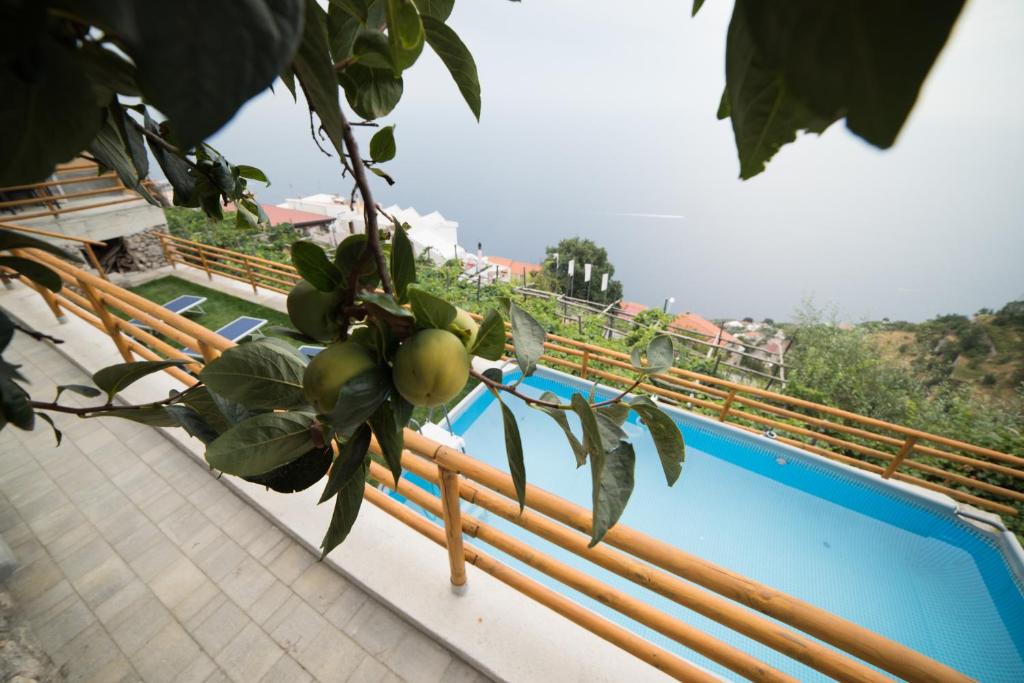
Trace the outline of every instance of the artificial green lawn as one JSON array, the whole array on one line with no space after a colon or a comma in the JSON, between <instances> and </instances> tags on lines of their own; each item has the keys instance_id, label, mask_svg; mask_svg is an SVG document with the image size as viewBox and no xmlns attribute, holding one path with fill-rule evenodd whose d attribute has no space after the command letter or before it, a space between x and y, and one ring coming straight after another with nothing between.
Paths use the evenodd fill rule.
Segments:
<instances>
[{"instance_id":1,"label":"artificial green lawn","mask_svg":"<svg viewBox=\"0 0 1024 683\"><path fill-rule=\"evenodd\" d=\"M129 290L160 305L184 294L207 297L207 301L202 304L205 314L188 313L187 317L213 331L241 316L246 316L265 319L269 322L261 329L265 335L282 339L295 346L301 345L300 341L274 334L268 328L275 326L292 327L287 314L233 296L214 289L209 288L172 276L166 276L135 287Z\"/></svg>"}]
</instances>

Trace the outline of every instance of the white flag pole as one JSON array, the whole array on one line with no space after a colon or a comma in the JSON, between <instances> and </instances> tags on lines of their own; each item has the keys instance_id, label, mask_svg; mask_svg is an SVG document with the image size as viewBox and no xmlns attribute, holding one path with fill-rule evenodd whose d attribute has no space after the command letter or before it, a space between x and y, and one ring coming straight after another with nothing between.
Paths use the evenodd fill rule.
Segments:
<instances>
[{"instance_id":1,"label":"white flag pole","mask_svg":"<svg viewBox=\"0 0 1024 683\"><path fill-rule=\"evenodd\" d=\"M605 272L602 276L601 285L601 292L607 291L609 282L609 274Z\"/></svg>"}]
</instances>

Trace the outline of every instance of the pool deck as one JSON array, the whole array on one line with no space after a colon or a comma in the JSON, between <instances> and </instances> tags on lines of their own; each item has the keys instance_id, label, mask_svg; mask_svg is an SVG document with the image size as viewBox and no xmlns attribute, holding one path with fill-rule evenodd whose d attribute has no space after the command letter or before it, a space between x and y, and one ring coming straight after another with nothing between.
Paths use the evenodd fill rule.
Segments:
<instances>
[{"instance_id":1,"label":"pool deck","mask_svg":"<svg viewBox=\"0 0 1024 683\"><path fill-rule=\"evenodd\" d=\"M155 429L123 420L83 420L67 414L54 417L65 438L59 448L45 423L30 433L7 427L0 434L0 531L21 564L8 585L44 648L70 681L373 681L479 681L490 680L327 565L259 513ZM89 384L89 377L51 346L17 334L5 357L21 366L36 393L49 395L53 384ZM92 403L96 400L67 396L65 404Z\"/></svg>"}]
</instances>

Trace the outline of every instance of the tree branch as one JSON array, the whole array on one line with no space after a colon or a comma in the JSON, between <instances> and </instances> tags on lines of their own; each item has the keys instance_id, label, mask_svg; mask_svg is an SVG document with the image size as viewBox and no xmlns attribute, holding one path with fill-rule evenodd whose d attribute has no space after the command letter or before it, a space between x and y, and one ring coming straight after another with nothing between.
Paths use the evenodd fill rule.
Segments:
<instances>
[{"instance_id":1,"label":"tree branch","mask_svg":"<svg viewBox=\"0 0 1024 683\"><path fill-rule=\"evenodd\" d=\"M39 341L47 340L55 344L61 344L65 341L46 334L24 327L20 324L14 323L13 328Z\"/></svg>"},{"instance_id":2,"label":"tree branch","mask_svg":"<svg viewBox=\"0 0 1024 683\"><path fill-rule=\"evenodd\" d=\"M29 405L34 409L79 415L79 417L86 418L96 415L111 414L121 411L131 411L171 405L182 401L185 396L203 385L197 384L175 395L159 401L144 404L115 406L109 403L100 406L80 407L67 406L54 402L29 401Z\"/></svg>"},{"instance_id":3,"label":"tree branch","mask_svg":"<svg viewBox=\"0 0 1024 683\"><path fill-rule=\"evenodd\" d=\"M353 177L358 187L363 200L365 226L367 238L367 247L376 262L384 292L393 295L394 292L387 263L381 246L377 221L376 203L373 198L372 192L352 129L342 110L343 138L351 166Z\"/></svg>"}]
</instances>

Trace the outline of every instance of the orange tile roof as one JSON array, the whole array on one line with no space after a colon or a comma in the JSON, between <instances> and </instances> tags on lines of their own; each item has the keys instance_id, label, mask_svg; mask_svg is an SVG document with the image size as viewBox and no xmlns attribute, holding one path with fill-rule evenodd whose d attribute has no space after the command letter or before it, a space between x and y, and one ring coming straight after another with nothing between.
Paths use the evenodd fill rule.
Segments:
<instances>
[{"instance_id":1,"label":"orange tile roof","mask_svg":"<svg viewBox=\"0 0 1024 683\"><path fill-rule=\"evenodd\" d=\"M673 327L696 332L713 340L718 337L721 328L714 323L694 313L686 313L676 317L670 324ZM739 343L739 341L735 336L724 330L721 330L721 340L726 343Z\"/></svg>"},{"instance_id":2,"label":"orange tile roof","mask_svg":"<svg viewBox=\"0 0 1024 683\"><path fill-rule=\"evenodd\" d=\"M542 271L542 266L538 264L518 261L498 256L487 256L486 259L490 264L508 268L512 274L520 274L524 272L531 273Z\"/></svg>"},{"instance_id":3,"label":"orange tile roof","mask_svg":"<svg viewBox=\"0 0 1024 683\"><path fill-rule=\"evenodd\" d=\"M627 315L634 316L649 308L641 303L622 300L619 302L618 307L621 311L623 313Z\"/></svg>"},{"instance_id":4,"label":"orange tile roof","mask_svg":"<svg viewBox=\"0 0 1024 683\"><path fill-rule=\"evenodd\" d=\"M289 223L298 228L328 224L334 221L334 217L267 204L260 204L266 214L271 225L278 225L284 223ZM236 209L233 203L229 203L224 207L226 211L235 211Z\"/></svg>"}]
</instances>

